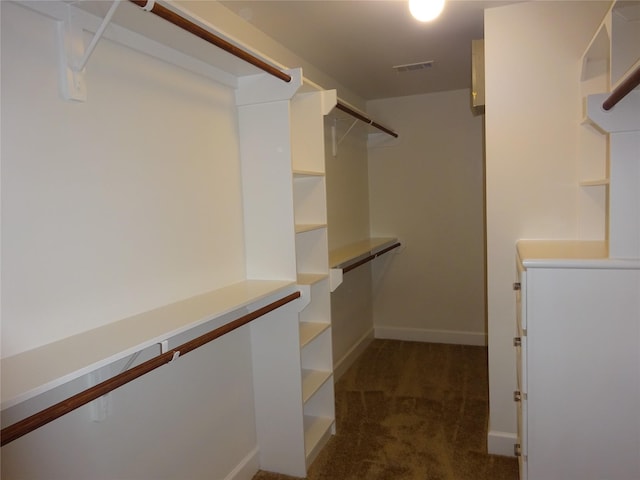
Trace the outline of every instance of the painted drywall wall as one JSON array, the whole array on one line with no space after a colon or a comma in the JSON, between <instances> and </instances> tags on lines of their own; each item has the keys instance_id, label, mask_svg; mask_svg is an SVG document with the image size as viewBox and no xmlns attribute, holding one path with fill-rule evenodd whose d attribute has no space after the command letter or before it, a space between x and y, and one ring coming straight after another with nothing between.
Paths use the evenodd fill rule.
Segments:
<instances>
[{"instance_id":1,"label":"painted drywall wall","mask_svg":"<svg viewBox=\"0 0 640 480\"><path fill-rule=\"evenodd\" d=\"M8 356L245 278L241 194L234 98L232 91L106 41L97 46L87 72L88 102L81 103L62 100L58 92L56 22L16 4L3 2L2 47L2 316L2 356Z\"/></svg>"},{"instance_id":2,"label":"painted drywall wall","mask_svg":"<svg viewBox=\"0 0 640 480\"><path fill-rule=\"evenodd\" d=\"M55 21L14 3L2 2L2 328L2 352L5 356L245 278L241 191L234 92L204 79L103 40L91 57L86 76L88 99L85 103L66 102L59 96ZM106 419L93 422L93 402L2 448L2 479L225 478L242 463L246 479L257 470L256 439L254 419L250 332L244 328L109 394ZM87 386L90 379L83 379L3 414L3 427L31 412L33 405L54 403ZM120 373L115 364L108 374Z\"/></svg>"},{"instance_id":3,"label":"painted drywall wall","mask_svg":"<svg viewBox=\"0 0 640 480\"><path fill-rule=\"evenodd\" d=\"M489 452L512 454L516 428L516 409L512 399L515 386L515 358L512 341L515 331L515 297L511 287L515 277L515 241L521 238L577 238L578 230L577 196L578 190L576 141L581 101L579 97L580 58L610 2L529 2L485 10L486 176L487 206L487 266L490 400Z\"/></svg>"},{"instance_id":4,"label":"painted drywall wall","mask_svg":"<svg viewBox=\"0 0 640 480\"><path fill-rule=\"evenodd\" d=\"M378 266L374 304L374 320L377 337L468 344L485 344L484 232L483 221L483 117L473 115L470 106L470 94L467 89L447 92L371 101L367 103L369 114L381 122L392 126L401 134L397 141L389 140L389 145L369 149L370 212L372 236L397 236L404 245L388 262Z\"/></svg>"},{"instance_id":5,"label":"painted drywall wall","mask_svg":"<svg viewBox=\"0 0 640 480\"><path fill-rule=\"evenodd\" d=\"M304 77L327 90L336 89L340 98L363 110L366 104L361 97L334 79L326 72L321 71L312 64L291 51L287 46L279 43L256 28L245 20L217 1L198 1L188 0L175 2L183 5L195 14L207 19L219 28L220 32L225 34L239 44L248 46L250 50L257 50L263 55L272 59L275 64L287 68L302 68Z\"/></svg>"},{"instance_id":6,"label":"painted drywall wall","mask_svg":"<svg viewBox=\"0 0 640 480\"><path fill-rule=\"evenodd\" d=\"M361 122L335 111L325 118L325 156L327 199L328 241L330 250L342 247L369 237L369 201L367 139L367 127ZM338 379L373 338L372 287L371 264L366 264L343 275L343 282L331 295L332 325L332 337L335 377Z\"/></svg>"}]
</instances>

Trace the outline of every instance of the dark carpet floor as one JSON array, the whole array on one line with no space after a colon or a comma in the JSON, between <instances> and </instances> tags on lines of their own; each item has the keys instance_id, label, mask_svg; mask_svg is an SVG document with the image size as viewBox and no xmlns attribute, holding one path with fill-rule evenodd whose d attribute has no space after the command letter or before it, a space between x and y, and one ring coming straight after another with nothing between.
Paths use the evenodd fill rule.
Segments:
<instances>
[{"instance_id":1,"label":"dark carpet floor","mask_svg":"<svg viewBox=\"0 0 640 480\"><path fill-rule=\"evenodd\" d=\"M336 433L310 467L307 479L312 480L518 480L518 466L515 458L490 455L486 454L486 443L488 412L487 349L483 347L422 343L376 339L336 384ZM292 477L260 471L252 480L288 480Z\"/></svg>"}]
</instances>

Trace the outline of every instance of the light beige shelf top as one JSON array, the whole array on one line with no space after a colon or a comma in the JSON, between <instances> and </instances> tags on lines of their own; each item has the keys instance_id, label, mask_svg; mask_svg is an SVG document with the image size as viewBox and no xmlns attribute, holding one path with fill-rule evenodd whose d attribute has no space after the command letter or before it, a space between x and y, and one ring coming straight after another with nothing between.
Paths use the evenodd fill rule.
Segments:
<instances>
[{"instance_id":1,"label":"light beige shelf top","mask_svg":"<svg viewBox=\"0 0 640 480\"><path fill-rule=\"evenodd\" d=\"M2 409L12 406L155 344L244 307L263 301L276 294L285 295L296 290L294 282L288 281L247 280L137 315L82 333L1 360L2 377L1 381Z\"/></svg>"},{"instance_id":2,"label":"light beige shelf top","mask_svg":"<svg viewBox=\"0 0 640 480\"><path fill-rule=\"evenodd\" d=\"M331 268L337 268L342 265L358 259L361 257L368 256L396 243L398 239L394 238L385 237L383 238L370 238L347 245L329 252L329 264Z\"/></svg>"},{"instance_id":3,"label":"light beige shelf top","mask_svg":"<svg viewBox=\"0 0 640 480\"><path fill-rule=\"evenodd\" d=\"M612 259L608 257L608 249L605 241L569 240L519 240L516 244L517 255L519 260L525 268L607 268L640 269L640 259Z\"/></svg>"}]
</instances>

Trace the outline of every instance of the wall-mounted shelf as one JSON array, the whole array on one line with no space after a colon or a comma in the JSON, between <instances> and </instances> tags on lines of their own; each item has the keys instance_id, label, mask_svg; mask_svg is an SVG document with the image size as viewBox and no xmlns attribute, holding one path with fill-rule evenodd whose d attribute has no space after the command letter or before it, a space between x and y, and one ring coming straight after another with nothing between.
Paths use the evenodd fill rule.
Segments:
<instances>
[{"instance_id":1,"label":"wall-mounted shelf","mask_svg":"<svg viewBox=\"0 0 640 480\"><path fill-rule=\"evenodd\" d=\"M329 252L329 259L330 267L344 269L364 258L375 254L397 243L397 238L392 238L371 238L356 242L334 250Z\"/></svg>"},{"instance_id":2,"label":"wall-mounted shelf","mask_svg":"<svg viewBox=\"0 0 640 480\"><path fill-rule=\"evenodd\" d=\"M383 254L400 247L401 245L396 238L371 238L359 241L334 250L329 253L331 290L332 292L342 283L343 275L351 270L371 261Z\"/></svg>"},{"instance_id":3,"label":"wall-mounted shelf","mask_svg":"<svg viewBox=\"0 0 640 480\"><path fill-rule=\"evenodd\" d=\"M276 294L289 293L295 290L295 285L288 281L263 281L251 280L241 282L137 315L28 351L2 359L2 409L10 407L121 359L209 322L213 328L221 325L215 320L222 319L227 314L242 308L255 309Z\"/></svg>"}]
</instances>

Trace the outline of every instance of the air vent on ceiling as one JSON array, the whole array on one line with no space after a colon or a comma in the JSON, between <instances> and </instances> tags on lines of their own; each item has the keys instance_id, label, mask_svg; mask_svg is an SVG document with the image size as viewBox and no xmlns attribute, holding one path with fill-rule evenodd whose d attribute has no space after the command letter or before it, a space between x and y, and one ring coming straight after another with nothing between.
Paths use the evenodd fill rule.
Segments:
<instances>
[{"instance_id":1,"label":"air vent on ceiling","mask_svg":"<svg viewBox=\"0 0 640 480\"><path fill-rule=\"evenodd\" d=\"M421 70L428 69L432 67L434 62L433 60L428 60L430 61L425 61L421 62L406 64L393 66L392 68L399 72L408 72Z\"/></svg>"}]
</instances>

